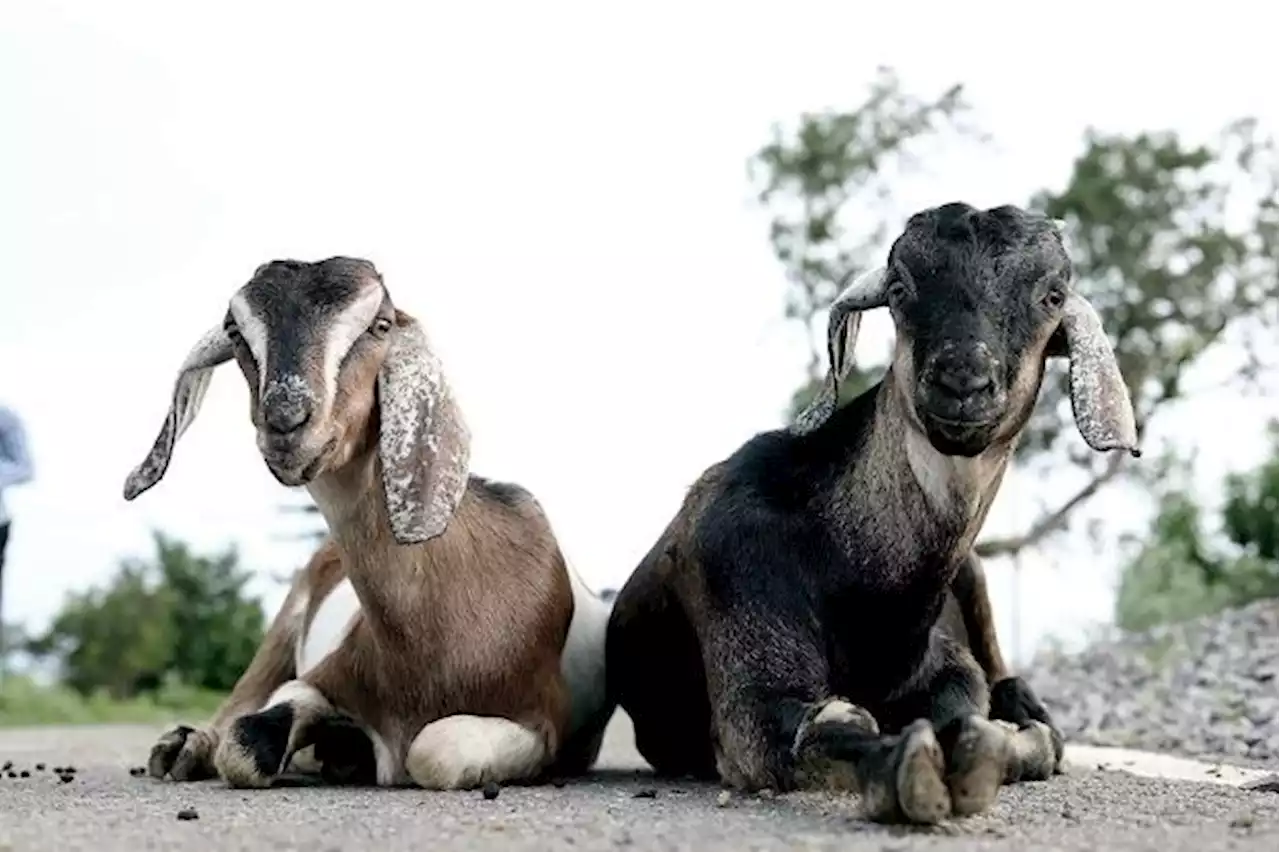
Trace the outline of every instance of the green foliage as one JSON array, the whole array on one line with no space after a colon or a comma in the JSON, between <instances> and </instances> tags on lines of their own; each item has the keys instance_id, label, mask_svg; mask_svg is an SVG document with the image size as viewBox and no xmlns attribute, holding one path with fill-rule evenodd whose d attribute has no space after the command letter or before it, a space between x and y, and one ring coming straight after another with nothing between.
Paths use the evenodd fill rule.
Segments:
<instances>
[{"instance_id":1,"label":"green foliage","mask_svg":"<svg viewBox=\"0 0 1280 852\"><path fill-rule=\"evenodd\" d=\"M1258 600L1276 598L1280 590L1276 548L1278 524L1277 504L1278 450L1276 423L1269 424L1271 450L1268 458L1253 470L1228 475L1225 484L1226 495L1217 536L1206 529L1205 511L1196 501L1189 483L1191 463L1183 456L1167 453L1153 482L1157 489L1158 510L1149 530L1137 545L1137 551L1123 569L1116 604L1117 625L1128 630L1142 630L1157 624L1177 622Z\"/></svg>"},{"instance_id":2,"label":"green foliage","mask_svg":"<svg viewBox=\"0 0 1280 852\"><path fill-rule=\"evenodd\" d=\"M1024 203L1063 221L1080 288L1099 311L1134 399L1140 436L1160 411L1206 389L1187 386L1187 377L1206 353L1229 342L1245 354L1226 381L1245 386L1262 371L1262 353L1275 353L1277 289L1277 174L1275 141L1260 134L1254 120L1229 124L1212 144L1190 145L1171 132L1142 133L1131 137L1089 130L1063 190L1040 192ZM791 418L815 395L825 369L825 312L844 278L883 260L888 238L908 212L892 208L891 182L916 163L919 145L944 134L981 135L963 124L968 110L959 85L930 101L904 93L893 71L882 70L865 101L850 111L803 115L793 134L779 132L750 162L760 201L773 216L769 240L788 277L784 316L801 324L813 342L807 376L789 401ZM978 543L979 555L1013 554L1066 527L1073 512L1111 481L1135 470L1122 454L1093 453L1077 437L1066 389L1066 364L1056 359L1048 368L1041 398L1018 450L1021 462L1038 466L1068 460L1088 473L1085 486L1017 535ZM879 379L885 365L869 365L852 375L840 391L844 402ZM841 227L842 216L853 211L876 223L854 234Z\"/></svg>"},{"instance_id":3,"label":"green foliage","mask_svg":"<svg viewBox=\"0 0 1280 852\"><path fill-rule=\"evenodd\" d=\"M28 677L9 675L0 684L0 727L23 726L120 723L165 724L211 716L225 696L221 693L187 687L172 681L167 681L154 691L126 700L113 699L104 690L85 695L63 685L40 685Z\"/></svg>"},{"instance_id":4,"label":"green foliage","mask_svg":"<svg viewBox=\"0 0 1280 852\"><path fill-rule=\"evenodd\" d=\"M1245 121L1228 126L1215 146L1187 145L1170 132L1140 134L1131 138L1089 132L1066 189L1059 193L1043 192L1030 205L1064 221L1080 290L1100 313L1133 398L1140 430L1163 407L1192 393L1183 381L1189 367L1241 320L1273 325L1277 294L1277 183L1274 140L1258 138L1255 124ZM1100 468L1106 461L1084 450L1074 437L1065 381L1047 379L1040 404L1019 450L1026 456L1054 447L1065 431L1079 464ZM1065 364L1055 363L1053 374L1065 375ZM1241 372L1249 375L1257 364L1241 364Z\"/></svg>"},{"instance_id":5,"label":"green foliage","mask_svg":"<svg viewBox=\"0 0 1280 852\"><path fill-rule=\"evenodd\" d=\"M172 677L192 687L212 691L228 691L249 663L264 634L265 618L259 602L244 595L251 574L240 567L235 547L212 557L194 555L186 545L155 533L155 557L150 561L125 560L107 585L71 594L46 633L27 644L30 653L57 659L65 685L84 696L101 692L117 701L153 691Z\"/></svg>"},{"instance_id":6,"label":"green foliage","mask_svg":"<svg viewBox=\"0 0 1280 852\"><path fill-rule=\"evenodd\" d=\"M837 293L841 279L875 264L889 234L889 219L884 210L893 178L918 166L918 149L925 140L946 131L975 133L961 122L969 107L958 84L930 101L907 93L892 69L881 68L864 102L850 112L829 111L802 115L793 132L774 127L773 140L758 151L749 164L750 175L757 188L759 202L771 212L770 238L776 258L785 266L788 283L785 316L803 325L811 348L807 383L794 395L788 416L794 416L816 392L825 370L825 343L814 328ZM841 388L840 399L849 399L878 380L884 367L875 365L867 371L854 370ZM870 226L852 233L841 220L841 214L853 207Z\"/></svg>"}]
</instances>

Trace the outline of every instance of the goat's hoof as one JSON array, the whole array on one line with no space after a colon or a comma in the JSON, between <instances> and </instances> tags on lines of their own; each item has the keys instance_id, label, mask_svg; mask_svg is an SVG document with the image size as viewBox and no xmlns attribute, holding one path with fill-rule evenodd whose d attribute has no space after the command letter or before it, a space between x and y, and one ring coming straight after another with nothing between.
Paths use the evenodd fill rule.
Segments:
<instances>
[{"instance_id":1,"label":"goat's hoof","mask_svg":"<svg viewBox=\"0 0 1280 852\"><path fill-rule=\"evenodd\" d=\"M990 719L1013 722L1018 728L1023 730L1033 727L1032 722L1039 722L1048 729L1051 743L1052 762L1048 774L1024 776L1030 778L1046 777L1060 770L1064 752L1064 737L1054 722L1048 710L1031 687L1020 676L1008 676L994 683L990 691Z\"/></svg>"},{"instance_id":2,"label":"goat's hoof","mask_svg":"<svg viewBox=\"0 0 1280 852\"><path fill-rule=\"evenodd\" d=\"M1056 729L1042 722L1033 721L1015 733L1011 738L1014 749L1014 756L1011 765L1010 780L1045 780L1060 771L1062 748L1061 736Z\"/></svg>"},{"instance_id":3,"label":"goat's hoof","mask_svg":"<svg viewBox=\"0 0 1280 852\"><path fill-rule=\"evenodd\" d=\"M958 720L943 740L950 740L946 756L947 767L946 778L950 793L952 815L967 816L986 811L995 801L1011 761L1013 749L1008 731L999 725L979 716L974 715Z\"/></svg>"},{"instance_id":4,"label":"goat's hoof","mask_svg":"<svg viewBox=\"0 0 1280 852\"><path fill-rule=\"evenodd\" d=\"M949 815L952 809L951 796L945 780L945 766L943 753L930 722L922 719L913 723L903 730L901 743L895 755L895 776L898 805L903 815L911 822L929 825L939 823ZM881 813L888 812L887 806Z\"/></svg>"},{"instance_id":5,"label":"goat's hoof","mask_svg":"<svg viewBox=\"0 0 1280 852\"><path fill-rule=\"evenodd\" d=\"M216 774L213 758L217 744L217 738L211 732L180 725L163 734L151 749L148 760L148 772L153 777L162 779L168 777L175 781L198 781L212 778Z\"/></svg>"},{"instance_id":6,"label":"goat's hoof","mask_svg":"<svg viewBox=\"0 0 1280 852\"><path fill-rule=\"evenodd\" d=\"M261 712L241 717L234 722L219 745L214 756L214 765L219 775L232 787L249 788L269 787L285 765L293 719L292 708L287 704L280 704Z\"/></svg>"}]
</instances>

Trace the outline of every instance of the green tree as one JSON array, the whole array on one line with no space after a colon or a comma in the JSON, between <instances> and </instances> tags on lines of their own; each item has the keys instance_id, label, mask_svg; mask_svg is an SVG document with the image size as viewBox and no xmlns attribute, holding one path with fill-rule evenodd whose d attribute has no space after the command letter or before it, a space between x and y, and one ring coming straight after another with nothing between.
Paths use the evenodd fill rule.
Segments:
<instances>
[{"instance_id":1,"label":"green tree","mask_svg":"<svg viewBox=\"0 0 1280 852\"><path fill-rule=\"evenodd\" d=\"M1099 310L1135 403L1140 435L1160 412L1205 390L1186 381L1208 352L1232 347L1243 354L1225 381L1246 384L1264 372L1263 352L1275 353L1277 282L1277 175L1275 141L1261 134L1253 119L1231 123L1212 144L1188 145L1171 132L1145 133L1130 137L1089 130L1063 190L1040 192L1024 203L1063 221L1080 289ZM812 398L822 378L825 355L817 325L836 294L839 278L882 260L890 227L909 211L894 210L888 184L917 158L911 155L927 138L946 131L975 134L960 123L967 112L959 85L930 102L904 94L891 71L881 71L866 102L849 112L802 116L798 130L788 137L779 134L751 160L761 202L772 214L770 240L787 276L786 317L801 324L813 343L808 374L788 406L791 418ZM1066 527L1073 513L1109 482L1138 469L1121 454L1097 455L1075 441L1063 363L1053 362L1018 458L1024 465L1043 466L1067 461L1087 473L1084 486L1011 537L980 541L976 548L982 556L1014 555ZM843 402L878 380L885 364L867 363L840 389ZM856 208L863 220L879 216L878 224L852 235L840 228L841 215Z\"/></svg>"},{"instance_id":2,"label":"green tree","mask_svg":"<svg viewBox=\"0 0 1280 852\"><path fill-rule=\"evenodd\" d=\"M103 690L114 698L127 698L156 688L173 677L187 685L215 691L228 691L249 663L264 634L265 617L259 601L249 598L244 590L252 575L240 567L235 547L210 557L193 554L188 545L154 533L155 553L149 562L126 558L108 584L70 595L45 634L27 643L30 653L57 659L66 685L85 695Z\"/></svg>"},{"instance_id":3,"label":"green tree","mask_svg":"<svg viewBox=\"0 0 1280 852\"><path fill-rule=\"evenodd\" d=\"M1170 452L1161 460L1157 494L1158 509L1148 531L1126 543L1135 551L1122 569L1116 604L1116 623L1126 630L1142 630L1157 624L1181 621L1262 599L1275 599L1280 592L1280 575L1277 568L1278 502L1277 488L1280 481L1280 451L1275 420L1268 427L1271 445L1269 456L1253 470L1226 476L1224 500L1216 529L1207 528L1205 509L1197 503L1190 483L1191 465L1186 455Z\"/></svg>"}]
</instances>

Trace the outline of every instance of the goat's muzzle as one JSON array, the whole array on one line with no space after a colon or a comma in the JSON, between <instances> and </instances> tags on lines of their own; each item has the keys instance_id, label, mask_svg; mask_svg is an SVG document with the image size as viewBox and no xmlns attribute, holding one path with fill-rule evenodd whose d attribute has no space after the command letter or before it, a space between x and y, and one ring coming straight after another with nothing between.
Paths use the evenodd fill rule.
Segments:
<instances>
[{"instance_id":1,"label":"goat's muzzle","mask_svg":"<svg viewBox=\"0 0 1280 852\"><path fill-rule=\"evenodd\" d=\"M316 449L316 442L303 435L305 428L280 436L266 429L259 433L259 449L270 472L282 484L289 487L305 486L321 473L337 442L337 438L332 438Z\"/></svg>"},{"instance_id":2,"label":"goat's muzzle","mask_svg":"<svg viewBox=\"0 0 1280 852\"><path fill-rule=\"evenodd\" d=\"M984 346L976 346L947 350L931 360L920 376L917 391L917 410L930 440L939 451L949 455L974 456L986 448L1004 417L1008 396L1002 380L999 362L988 354Z\"/></svg>"}]
</instances>

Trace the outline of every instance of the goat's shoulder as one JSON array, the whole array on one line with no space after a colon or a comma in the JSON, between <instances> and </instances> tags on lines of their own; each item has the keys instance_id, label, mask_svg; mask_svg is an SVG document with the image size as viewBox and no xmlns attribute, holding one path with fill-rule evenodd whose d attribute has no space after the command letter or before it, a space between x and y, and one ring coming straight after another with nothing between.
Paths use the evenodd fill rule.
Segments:
<instances>
[{"instance_id":1,"label":"goat's shoulder","mask_svg":"<svg viewBox=\"0 0 1280 852\"><path fill-rule=\"evenodd\" d=\"M470 474L466 496L455 518L459 541L469 541L471 545L491 550L495 548L511 555L518 553L538 559L559 556L558 544L545 511L531 491L517 484Z\"/></svg>"},{"instance_id":2,"label":"goat's shoulder","mask_svg":"<svg viewBox=\"0 0 1280 852\"><path fill-rule=\"evenodd\" d=\"M516 483L494 479L474 474L469 474L468 490L480 500L508 509L521 510L531 506L536 507L537 501L528 489Z\"/></svg>"}]
</instances>

